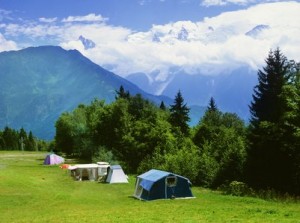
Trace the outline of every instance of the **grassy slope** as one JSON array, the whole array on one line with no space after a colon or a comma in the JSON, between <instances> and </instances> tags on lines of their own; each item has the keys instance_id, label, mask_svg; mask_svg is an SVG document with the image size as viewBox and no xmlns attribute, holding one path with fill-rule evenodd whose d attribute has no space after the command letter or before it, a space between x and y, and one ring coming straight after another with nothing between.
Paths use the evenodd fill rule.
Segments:
<instances>
[{"instance_id":1,"label":"grassy slope","mask_svg":"<svg viewBox=\"0 0 300 223\"><path fill-rule=\"evenodd\" d=\"M196 199L178 200L160 200L149 202L144 202L131 198L134 190L135 177L130 177L130 184L124 184L112 185L93 182L79 182L73 181L66 171L54 166L42 166L45 153L13 152L0 152L0 222L73 222L188 222L300 222L300 203L284 203L274 202L253 198L245 198L221 195L216 192L196 187L192 189Z\"/></svg>"}]
</instances>

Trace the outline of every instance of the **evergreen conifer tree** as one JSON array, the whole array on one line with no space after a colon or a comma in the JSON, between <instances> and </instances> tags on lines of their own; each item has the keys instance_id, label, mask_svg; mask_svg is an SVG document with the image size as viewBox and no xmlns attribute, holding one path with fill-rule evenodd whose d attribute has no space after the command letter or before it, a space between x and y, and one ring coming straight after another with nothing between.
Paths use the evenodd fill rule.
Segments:
<instances>
[{"instance_id":1,"label":"evergreen conifer tree","mask_svg":"<svg viewBox=\"0 0 300 223\"><path fill-rule=\"evenodd\" d=\"M119 98L129 99L130 98L130 94L129 91L125 91L124 87L121 85L118 92L116 89L116 95L115 99L117 100Z\"/></svg>"},{"instance_id":2,"label":"evergreen conifer tree","mask_svg":"<svg viewBox=\"0 0 300 223\"><path fill-rule=\"evenodd\" d=\"M174 128L175 127L179 128L179 129L183 135L188 135L189 133L189 128L188 121L190 120L189 113L190 110L184 102L184 100L180 91L179 90L175 97L174 104L170 106L170 113L171 111L170 118L170 122Z\"/></svg>"},{"instance_id":3,"label":"evergreen conifer tree","mask_svg":"<svg viewBox=\"0 0 300 223\"><path fill-rule=\"evenodd\" d=\"M253 100L250 105L251 119L251 124L254 125L262 121L277 122L282 115L283 110L282 109L284 101L279 97L282 92L282 88L287 82L289 78L288 71L289 66L288 61L285 56L281 53L279 49L276 49L274 52L270 51L268 56L265 61L266 65L263 69L258 71L258 85L254 88Z\"/></svg>"},{"instance_id":4,"label":"evergreen conifer tree","mask_svg":"<svg viewBox=\"0 0 300 223\"><path fill-rule=\"evenodd\" d=\"M286 57L277 49L274 51L270 51L268 56L265 61L266 65L263 69L258 71L258 85L254 88L253 100L250 106L251 117L249 131L249 140L248 161L246 169L248 183L257 188L274 188L280 190L285 190L284 185L288 182L287 175L288 155L283 149L282 129L280 128L280 124L284 116L285 99L281 97L283 91L283 87L288 83L289 77L288 67L289 67Z\"/></svg>"},{"instance_id":5,"label":"evergreen conifer tree","mask_svg":"<svg viewBox=\"0 0 300 223\"><path fill-rule=\"evenodd\" d=\"M160 109L162 110L166 110L166 107L163 101L162 101L160 105Z\"/></svg>"},{"instance_id":6,"label":"evergreen conifer tree","mask_svg":"<svg viewBox=\"0 0 300 223\"><path fill-rule=\"evenodd\" d=\"M208 109L207 107L208 111L213 111L214 112L218 110L217 106L213 97L211 97L209 102Z\"/></svg>"}]
</instances>

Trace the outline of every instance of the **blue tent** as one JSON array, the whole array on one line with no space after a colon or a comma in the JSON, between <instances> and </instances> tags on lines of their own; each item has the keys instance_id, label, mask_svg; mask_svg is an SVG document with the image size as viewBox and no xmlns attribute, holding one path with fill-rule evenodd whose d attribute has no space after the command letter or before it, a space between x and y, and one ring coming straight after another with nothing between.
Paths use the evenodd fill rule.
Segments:
<instances>
[{"instance_id":1,"label":"blue tent","mask_svg":"<svg viewBox=\"0 0 300 223\"><path fill-rule=\"evenodd\" d=\"M133 196L139 199L144 200L166 199L179 198L192 198L194 197L191 190L191 182L186 178L182 176L172 173L164 171L152 169L152 170L138 176L137 176L134 195Z\"/></svg>"}]
</instances>

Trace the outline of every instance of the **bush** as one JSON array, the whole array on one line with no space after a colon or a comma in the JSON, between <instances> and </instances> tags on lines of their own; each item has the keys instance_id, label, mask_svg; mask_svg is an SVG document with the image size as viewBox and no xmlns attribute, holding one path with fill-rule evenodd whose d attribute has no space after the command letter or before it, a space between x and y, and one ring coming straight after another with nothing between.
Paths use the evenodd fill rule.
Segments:
<instances>
[{"instance_id":1,"label":"bush","mask_svg":"<svg viewBox=\"0 0 300 223\"><path fill-rule=\"evenodd\" d=\"M229 194L235 196L249 196L254 194L253 189L249 187L246 183L237 181L232 181L226 188L226 185L223 189L226 194Z\"/></svg>"},{"instance_id":2,"label":"bush","mask_svg":"<svg viewBox=\"0 0 300 223\"><path fill-rule=\"evenodd\" d=\"M92 162L96 163L100 161L104 161L109 163L112 164L116 163L115 157L114 156L112 152L105 147L104 146L100 146L97 151L93 154L92 158Z\"/></svg>"},{"instance_id":3,"label":"bush","mask_svg":"<svg viewBox=\"0 0 300 223\"><path fill-rule=\"evenodd\" d=\"M246 196L260 198L266 200L278 201L285 202L298 202L300 201L300 197L289 195L291 194L285 193L283 194L275 190L270 188L266 189L255 190L248 186L246 183L237 181L233 181L228 185L223 185L219 188L224 194L236 196Z\"/></svg>"}]
</instances>

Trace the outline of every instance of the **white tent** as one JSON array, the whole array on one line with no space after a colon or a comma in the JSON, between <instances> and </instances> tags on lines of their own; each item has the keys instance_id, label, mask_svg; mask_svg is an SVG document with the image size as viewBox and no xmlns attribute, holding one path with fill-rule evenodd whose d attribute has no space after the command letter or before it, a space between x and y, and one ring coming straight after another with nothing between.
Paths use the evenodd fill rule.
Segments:
<instances>
[{"instance_id":1,"label":"white tent","mask_svg":"<svg viewBox=\"0 0 300 223\"><path fill-rule=\"evenodd\" d=\"M102 177L107 175L107 171L108 167L110 167L109 163L107 162L97 162L98 168L98 177Z\"/></svg>"},{"instance_id":2,"label":"white tent","mask_svg":"<svg viewBox=\"0 0 300 223\"><path fill-rule=\"evenodd\" d=\"M106 181L108 183L128 183L128 178L125 174L121 166L119 165L114 165L109 167L108 175Z\"/></svg>"},{"instance_id":3,"label":"white tent","mask_svg":"<svg viewBox=\"0 0 300 223\"><path fill-rule=\"evenodd\" d=\"M88 178L91 181L97 180L99 181L103 179L105 179L105 177L107 174L107 168L110 166L109 163L105 162L97 162L97 164L83 164L69 165L68 169L71 171L71 175L80 181L84 178Z\"/></svg>"}]
</instances>

